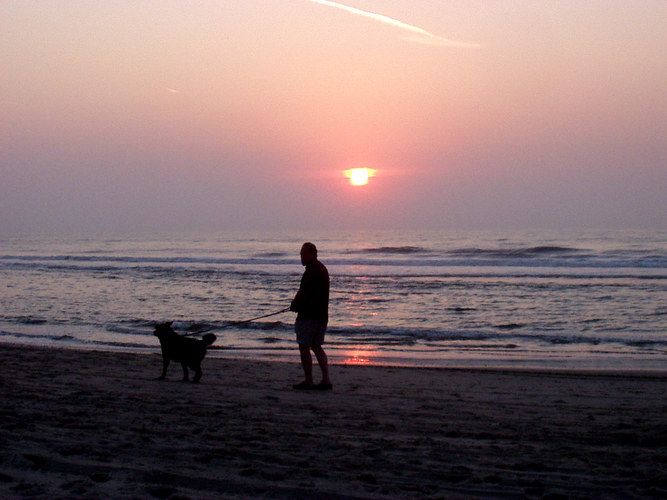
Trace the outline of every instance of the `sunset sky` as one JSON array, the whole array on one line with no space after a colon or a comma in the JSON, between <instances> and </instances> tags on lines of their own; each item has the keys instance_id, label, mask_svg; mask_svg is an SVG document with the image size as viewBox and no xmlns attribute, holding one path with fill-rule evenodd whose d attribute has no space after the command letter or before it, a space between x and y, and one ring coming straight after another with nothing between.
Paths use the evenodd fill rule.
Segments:
<instances>
[{"instance_id":1,"label":"sunset sky","mask_svg":"<svg viewBox=\"0 0 667 500\"><path fill-rule=\"evenodd\" d=\"M344 0L110 1L2 1L0 12L0 234L29 232L146 231L325 228L501 228L667 228L667 1L545 1ZM365 186L353 186L343 172L360 166L376 170Z\"/></svg>"}]
</instances>

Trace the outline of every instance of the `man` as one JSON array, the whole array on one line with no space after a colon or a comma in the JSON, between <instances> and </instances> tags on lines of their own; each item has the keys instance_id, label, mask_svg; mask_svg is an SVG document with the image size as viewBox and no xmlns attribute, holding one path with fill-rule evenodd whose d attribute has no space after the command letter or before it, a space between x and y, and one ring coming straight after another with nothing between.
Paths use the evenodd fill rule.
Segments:
<instances>
[{"instance_id":1,"label":"man","mask_svg":"<svg viewBox=\"0 0 667 500\"><path fill-rule=\"evenodd\" d=\"M291 304L290 309L298 313L295 325L295 331L300 353L301 362L305 377L304 381L292 387L298 390L332 390L332 385L329 377L327 356L322 347L328 322L329 276L327 268L317 259L317 247L312 243L307 242L302 245L300 255L302 264L305 268L298 291ZM313 379L311 350L315 355L322 373L322 381L315 386Z\"/></svg>"}]
</instances>

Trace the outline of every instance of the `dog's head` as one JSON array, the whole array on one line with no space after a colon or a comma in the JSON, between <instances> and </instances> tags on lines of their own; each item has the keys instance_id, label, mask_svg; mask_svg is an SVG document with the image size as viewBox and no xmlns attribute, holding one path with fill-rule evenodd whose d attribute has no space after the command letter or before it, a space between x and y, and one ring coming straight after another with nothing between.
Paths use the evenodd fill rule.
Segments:
<instances>
[{"instance_id":1,"label":"dog's head","mask_svg":"<svg viewBox=\"0 0 667 500\"><path fill-rule=\"evenodd\" d=\"M160 339L171 336L175 335L175 333L171 326L173 322L168 322L164 323L158 323L155 327L154 335Z\"/></svg>"}]
</instances>

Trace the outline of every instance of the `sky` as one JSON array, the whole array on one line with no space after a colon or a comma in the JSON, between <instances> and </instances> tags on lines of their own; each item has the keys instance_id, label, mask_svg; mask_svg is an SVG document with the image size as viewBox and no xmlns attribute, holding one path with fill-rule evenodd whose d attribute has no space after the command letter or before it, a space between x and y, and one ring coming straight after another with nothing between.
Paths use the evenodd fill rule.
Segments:
<instances>
[{"instance_id":1,"label":"sky","mask_svg":"<svg viewBox=\"0 0 667 500\"><path fill-rule=\"evenodd\" d=\"M667 229L667 1L624 1L470 0L229 0L225 1L127 0L104 2L78 0L2 1L0 9L0 235L32 233L342 229ZM365 186L352 186L344 171L362 166L376 171Z\"/></svg>"}]
</instances>

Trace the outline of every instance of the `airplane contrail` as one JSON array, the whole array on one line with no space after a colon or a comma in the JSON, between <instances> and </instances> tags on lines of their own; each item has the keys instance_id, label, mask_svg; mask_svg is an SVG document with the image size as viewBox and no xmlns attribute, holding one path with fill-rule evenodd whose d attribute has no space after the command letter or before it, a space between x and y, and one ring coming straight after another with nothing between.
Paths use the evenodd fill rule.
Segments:
<instances>
[{"instance_id":1,"label":"airplane contrail","mask_svg":"<svg viewBox=\"0 0 667 500\"><path fill-rule=\"evenodd\" d=\"M328 0L306 0L321 5L331 7L346 11L353 14L358 15L411 32L413 36L404 38L410 41L434 45L468 47L479 47L482 45L475 43L461 42L447 39L436 35L428 31L413 25L408 24L388 16L363 10L336 2Z\"/></svg>"}]
</instances>

